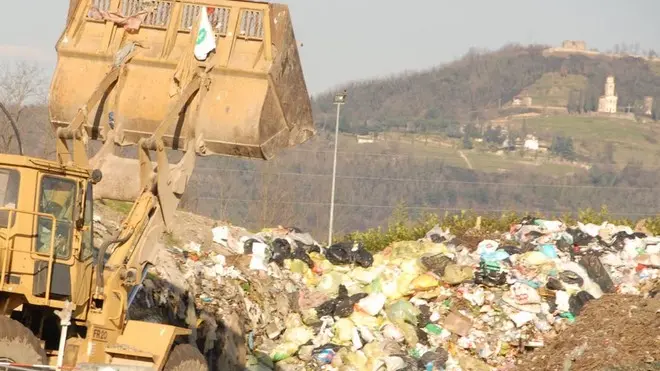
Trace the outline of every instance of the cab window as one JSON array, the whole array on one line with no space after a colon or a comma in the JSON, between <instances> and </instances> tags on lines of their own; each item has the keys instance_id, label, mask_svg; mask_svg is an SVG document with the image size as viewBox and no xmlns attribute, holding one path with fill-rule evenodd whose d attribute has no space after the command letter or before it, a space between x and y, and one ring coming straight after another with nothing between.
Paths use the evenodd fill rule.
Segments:
<instances>
[{"instance_id":1,"label":"cab window","mask_svg":"<svg viewBox=\"0 0 660 371\"><path fill-rule=\"evenodd\" d=\"M92 184L88 182L87 190L85 196L84 224L84 230L82 236L82 247L81 260L86 260L90 257L94 255L95 251L93 244L93 207Z\"/></svg>"},{"instance_id":2,"label":"cab window","mask_svg":"<svg viewBox=\"0 0 660 371\"><path fill-rule=\"evenodd\" d=\"M43 175L40 187L39 206L39 212L52 215L56 220L54 245L56 258L61 259L69 259L71 252L73 217L73 213L76 195L76 182L72 180L53 176ZM52 219L45 216L38 217L37 246L37 253L50 255L50 244L52 236Z\"/></svg>"},{"instance_id":3,"label":"cab window","mask_svg":"<svg viewBox=\"0 0 660 371\"><path fill-rule=\"evenodd\" d=\"M11 169L0 168L0 208L9 209L17 209L18 193L20 181L20 174L18 171ZM0 228L7 228L9 221L9 210L0 210ZM12 225L16 222L16 213L11 217L13 218Z\"/></svg>"}]
</instances>

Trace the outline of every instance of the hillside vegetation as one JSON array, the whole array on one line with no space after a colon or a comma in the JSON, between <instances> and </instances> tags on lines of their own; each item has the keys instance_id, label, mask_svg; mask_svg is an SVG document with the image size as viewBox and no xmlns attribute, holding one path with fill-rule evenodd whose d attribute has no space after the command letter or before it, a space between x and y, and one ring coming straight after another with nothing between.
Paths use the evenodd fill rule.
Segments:
<instances>
[{"instance_id":1,"label":"hillside vegetation","mask_svg":"<svg viewBox=\"0 0 660 371\"><path fill-rule=\"evenodd\" d=\"M544 46L530 46L508 45L494 52L471 51L460 60L422 72L405 74L382 80L356 82L340 87L349 90L349 100L345 107L340 130L356 133L375 131L396 131L450 133L463 123L471 122L478 118L484 120L499 116L498 108L529 87L529 94L542 104L567 106L570 91L576 91L575 98L585 112L597 110L598 98L602 94L605 80L608 75L615 75L620 107L633 106L640 110L645 96L660 98L660 77L657 73L657 63L648 63L644 60L632 57L621 58L595 57L576 55L565 57L543 55ZM332 125L333 117L332 93L327 93L314 98L317 121L321 126ZM660 105L656 104L655 114L660 113ZM561 84L556 83L561 78Z\"/></svg>"}]
</instances>

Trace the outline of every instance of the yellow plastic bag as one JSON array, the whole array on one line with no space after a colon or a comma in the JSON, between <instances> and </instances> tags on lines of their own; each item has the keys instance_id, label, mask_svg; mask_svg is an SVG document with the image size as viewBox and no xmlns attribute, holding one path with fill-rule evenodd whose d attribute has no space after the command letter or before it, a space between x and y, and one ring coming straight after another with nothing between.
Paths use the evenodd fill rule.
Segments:
<instances>
[{"instance_id":1,"label":"yellow plastic bag","mask_svg":"<svg viewBox=\"0 0 660 371\"><path fill-rule=\"evenodd\" d=\"M413 280L410 285L410 288L415 291L424 291L438 287L439 283L438 279L433 275L429 273L425 273L418 277Z\"/></svg>"},{"instance_id":2,"label":"yellow plastic bag","mask_svg":"<svg viewBox=\"0 0 660 371\"><path fill-rule=\"evenodd\" d=\"M352 344L353 330L355 327L354 323L349 319L345 318L341 318L336 322L334 327L335 333L333 340L339 345L344 345L346 346Z\"/></svg>"},{"instance_id":3,"label":"yellow plastic bag","mask_svg":"<svg viewBox=\"0 0 660 371\"><path fill-rule=\"evenodd\" d=\"M314 337L314 333L312 329L304 326L292 328L287 328L283 335L283 340L288 343L295 344L299 346L302 346Z\"/></svg>"},{"instance_id":4,"label":"yellow plastic bag","mask_svg":"<svg viewBox=\"0 0 660 371\"><path fill-rule=\"evenodd\" d=\"M379 330L379 329L383 322L383 317L375 317L368 314L357 311L354 311L348 318L353 322L355 326L359 327L363 326L371 330L375 331Z\"/></svg>"}]
</instances>

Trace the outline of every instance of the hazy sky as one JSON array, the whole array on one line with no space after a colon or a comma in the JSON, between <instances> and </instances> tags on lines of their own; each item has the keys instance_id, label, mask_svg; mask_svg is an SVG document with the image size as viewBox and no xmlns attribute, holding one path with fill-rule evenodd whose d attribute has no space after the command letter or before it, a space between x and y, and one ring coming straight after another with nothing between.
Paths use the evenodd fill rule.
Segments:
<instances>
[{"instance_id":1,"label":"hazy sky","mask_svg":"<svg viewBox=\"0 0 660 371\"><path fill-rule=\"evenodd\" d=\"M642 48L660 50L660 1L656 0L460 0L282 0L290 6L297 38L305 44L300 51L308 86L311 93L318 93L349 80L361 79L386 75L406 70L427 68L459 57L471 47L497 48L508 42L558 44L564 39L586 40L588 46L605 50L617 43L639 43ZM0 24L0 60L22 58L40 61L50 72L55 62L54 46L64 26L69 0L44 0L30 1L2 0L5 6Z\"/></svg>"}]
</instances>

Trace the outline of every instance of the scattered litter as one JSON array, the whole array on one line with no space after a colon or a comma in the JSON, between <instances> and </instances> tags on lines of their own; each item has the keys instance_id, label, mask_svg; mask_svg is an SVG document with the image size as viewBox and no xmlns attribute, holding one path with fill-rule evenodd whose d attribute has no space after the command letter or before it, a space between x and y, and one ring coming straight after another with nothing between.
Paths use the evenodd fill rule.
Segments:
<instances>
[{"instance_id":1,"label":"scattered litter","mask_svg":"<svg viewBox=\"0 0 660 371\"><path fill-rule=\"evenodd\" d=\"M205 315L218 321L201 321L197 334L207 340L205 347L227 346L226 318L233 314L240 322L238 339L249 339L249 345L235 346L246 351L247 370L414 370L514 370L518 359L531 349L543 348L547 341L575 323L594 301L609 293L654 296L659 291L660 269L660 239L610 224L580 224L573 229L558 221L540 220L529 217L512 226L500 239L493 237L467 247L447 230L436 225L421 241L397 241L383 251L373 255L357 242L341 242L325 248L310 236L293 228L276 228L253 234L234 226L218 226L212 229L214 247L191 241L180 250L166 252L177 264L159 264L153 269L135 303L146 312L166 306L174 318L183 319L187 328ZM165 277L171 282L184 282L184 287L176 287L158 278ZM634 307L628 316L635 316Z\"/></svg>"}]
</instances>

